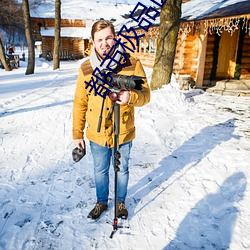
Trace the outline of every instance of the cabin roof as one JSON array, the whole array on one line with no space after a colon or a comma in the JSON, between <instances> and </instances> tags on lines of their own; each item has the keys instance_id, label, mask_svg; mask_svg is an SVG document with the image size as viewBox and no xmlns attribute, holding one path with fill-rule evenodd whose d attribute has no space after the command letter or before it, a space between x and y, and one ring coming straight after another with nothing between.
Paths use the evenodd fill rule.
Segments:
<instances>
[{"instance_id":1,"label":"cabin roof","mask_svg":"<svg viewBox=\"0 0 250 250\"><path fill-rule=\"evenodd\" d=\"M182 21L191 21L207 19L219 18L223 17L241 15L246 14L250 14L250 1L248 0L191 0L191 1L183 4L182 7Z\"/></svg>"},{"instance_id":2,"label":"cabin roof","mask_svg":"<svg viewBox=\"0 0 250 250\"><path fill-rule=\"evenodd\" d=\"M61 27L61 32L60 36L63 37L75 38L88 39L90 38L91 30L91 28L89 27ZM41 30L40 31L42 36L47 36L54 37L54 33L55 29L51 27L47 27L49 28L41 28Z\"/></svg>"},{"instance_id":3,"label":"cabin roof","mask_svg":"<svg viewBox=\"0 0 250 250\"><path fill-rule=\"evenodd\" d=\"M61 0L61 19L80 20L95 20L103 18L109 20L113 19L117 19L121 17L121 15L128 13L134 9L135 5L127 4L118 4L107 2L98 2L91 0ZM46 0L45 3L39 6L35 9L31 9L30 12L31 17L38 18L55 18L55 6L54 2L50 0Z\"/></svg>"},{"instance_id":4,"label":"cabin roof","mask_svg":"<svg viewBox=\"0 0 250 250\"><path fill-rule=\"evenodd\" d=\"M233 16L237 16L246 14L250 14L250 0L192 0L182 4L182 13L181 20L182 22L195 21L224 17ZM117 31L120 30L123 25L125 25L128 27L139 28L138 23L129 18L129 13L122 18L121 18L114 23ZM153 25L158 26L160 23L160 17L158 16L154 22L153 20ZM139 14L141 11L136 12Z\"/></svg>"}]
</instances>

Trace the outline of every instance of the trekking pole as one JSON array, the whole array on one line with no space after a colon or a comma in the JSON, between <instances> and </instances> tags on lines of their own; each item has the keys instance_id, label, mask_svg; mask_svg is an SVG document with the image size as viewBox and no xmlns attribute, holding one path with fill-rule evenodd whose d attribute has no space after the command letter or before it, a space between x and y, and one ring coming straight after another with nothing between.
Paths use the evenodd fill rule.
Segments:
<instances>
[{"instance_id":1,"label":"trekking pole","mask_svg":"<svg viewBox=\"0 0 250 250\"><path fill-rule=\"evenodd\" d=\"M114 214L113 229L111 233L110 238L112 238L115 233L118 229L118 225L117 210L118 210L117 203L118 183L118 173L120 170L119 166L120 164L120 160L119 143L120 123L120 105L115 102L114 105L114 169L115 175L114 182L114 191L115 197Z\"/></svg>"}]
</instances>

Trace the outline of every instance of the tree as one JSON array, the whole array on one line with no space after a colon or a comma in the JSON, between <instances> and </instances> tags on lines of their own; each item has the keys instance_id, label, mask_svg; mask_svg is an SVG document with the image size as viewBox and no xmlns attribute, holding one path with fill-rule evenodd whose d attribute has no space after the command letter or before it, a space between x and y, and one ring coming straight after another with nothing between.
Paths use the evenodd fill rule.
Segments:
<instances>
[{"instance_id":1,"label":"tree","mask_svg":"<svg viewBox=\"0 0 250 250\"><path fill-rule=\"evenodd\" d=\"M23 16L24 18L25 34L28 47L28 63L25 75L33 74L34 73L35 63L35 54L34 43L32 35L31 23L30 18L29 1L27 0L22 0Z\"/></svg>"},{"instance_id":2,"label":"tree","mask_svg":"<svg viewBox=\"0 0 250 250\"><path fill-rule=\"evenodd\" d=\"M23 33L23 18L21 4L16 0L0 0L0 21L1 19L0 25L0 29L4 30L6 33L5 42L11 43L14 42L14 38L17 34L19 35Z\"/></svg>"},{"instance_id":3,"label":"tree","mask_svg":"<svg viewBox=\"0 0 250 250\"><path fill-rule=\"evenodd\" d=\"M10 71L11 69L6 59L5 51L4 50L4 45L3 47L1 36L0 38L0 59L1 63L6 71Z\"/></svg>"},{"instance_id":4,"label":"tree","mask_svg":"<svg viewBox=\"0 0 250 250\"><path fill-rule=\"evenodd\" d=\"M160 18L160 26L159 37L154 65L151 84L150 85L152 90L162 87L162 85L170 83L174 60L179 28L180 23L181 11L181 6L182 0L167 0L163 7L161 11Z\"/></svg>"},{"instance_id":5,"label":"tree","mask_svg":"<svg viewBox=\"0 0 250 250\"><path fill-rule=\"evenodd\" d=\"M0 35L0 59L2 66L6 69L4 70L9 71L11 70L10 66L7 61L4 47L4 43L14 43L14 38L16 34L21 34L23 29L22 23L23 25L22 12L21 5L15 0L0 0L0 31L2 30L1 34Z\"/></svg>"},{"instance_id":6,"label":"tree","mask_svg":"<svg viewBox=\"0 0 250 250\"><path fill-rule=\"evenodd\" d=\"M59 48L60 46L60 35L61 17L61 0L55 0L55 24L54 41L53 58L53 70L60 68Z\"/></svg>"}]
</instances>

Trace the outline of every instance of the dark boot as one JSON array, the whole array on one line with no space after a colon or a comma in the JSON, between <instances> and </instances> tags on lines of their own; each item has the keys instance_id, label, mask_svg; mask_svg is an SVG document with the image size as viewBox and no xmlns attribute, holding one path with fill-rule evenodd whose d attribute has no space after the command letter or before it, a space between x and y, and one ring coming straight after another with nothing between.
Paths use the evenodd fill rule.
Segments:
<instances>
[{"instance_id":1,"label":"dark boot","mask_svg":"<svg viewBox=\"0 0 250 250\"><path fill-rule=\"evenodd\" d=\"M88 216L88 218L94 219L94 220L100 217L101 213L102 214L106 209L107 211L108 205L104 204L100 202L97 202L95 206L90 212Z\"/></svg>"},{"instance_id":2,"label":"dark boot","mask_svg":"<svg viewBox=\"0 0 250 250\"><path fill-rule=\"evenodd\" d=\"M128 215L128 211L127 210L124 202L118 202L117 205L117 217L120 218L127 219Z\"/></svg>"}]
</instances>

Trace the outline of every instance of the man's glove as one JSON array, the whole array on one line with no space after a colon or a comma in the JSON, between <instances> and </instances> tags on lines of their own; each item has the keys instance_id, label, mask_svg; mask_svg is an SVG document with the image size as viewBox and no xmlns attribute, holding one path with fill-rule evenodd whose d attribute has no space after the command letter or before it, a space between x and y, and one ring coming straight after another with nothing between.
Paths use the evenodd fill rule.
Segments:
<instances>
[{"instance_id":1,"label":"man's glove","mask_svg":"<svg viewBox=\"0 0 250 250\"><path fill-rule=\"evenodd\" d=\"M84 147L83 149L80 145L80 147L76 147L72 152L72 156L74 161L77 162L78 162L83 158L86 153L86 151Z\"/></svg>"}]
</instances>

